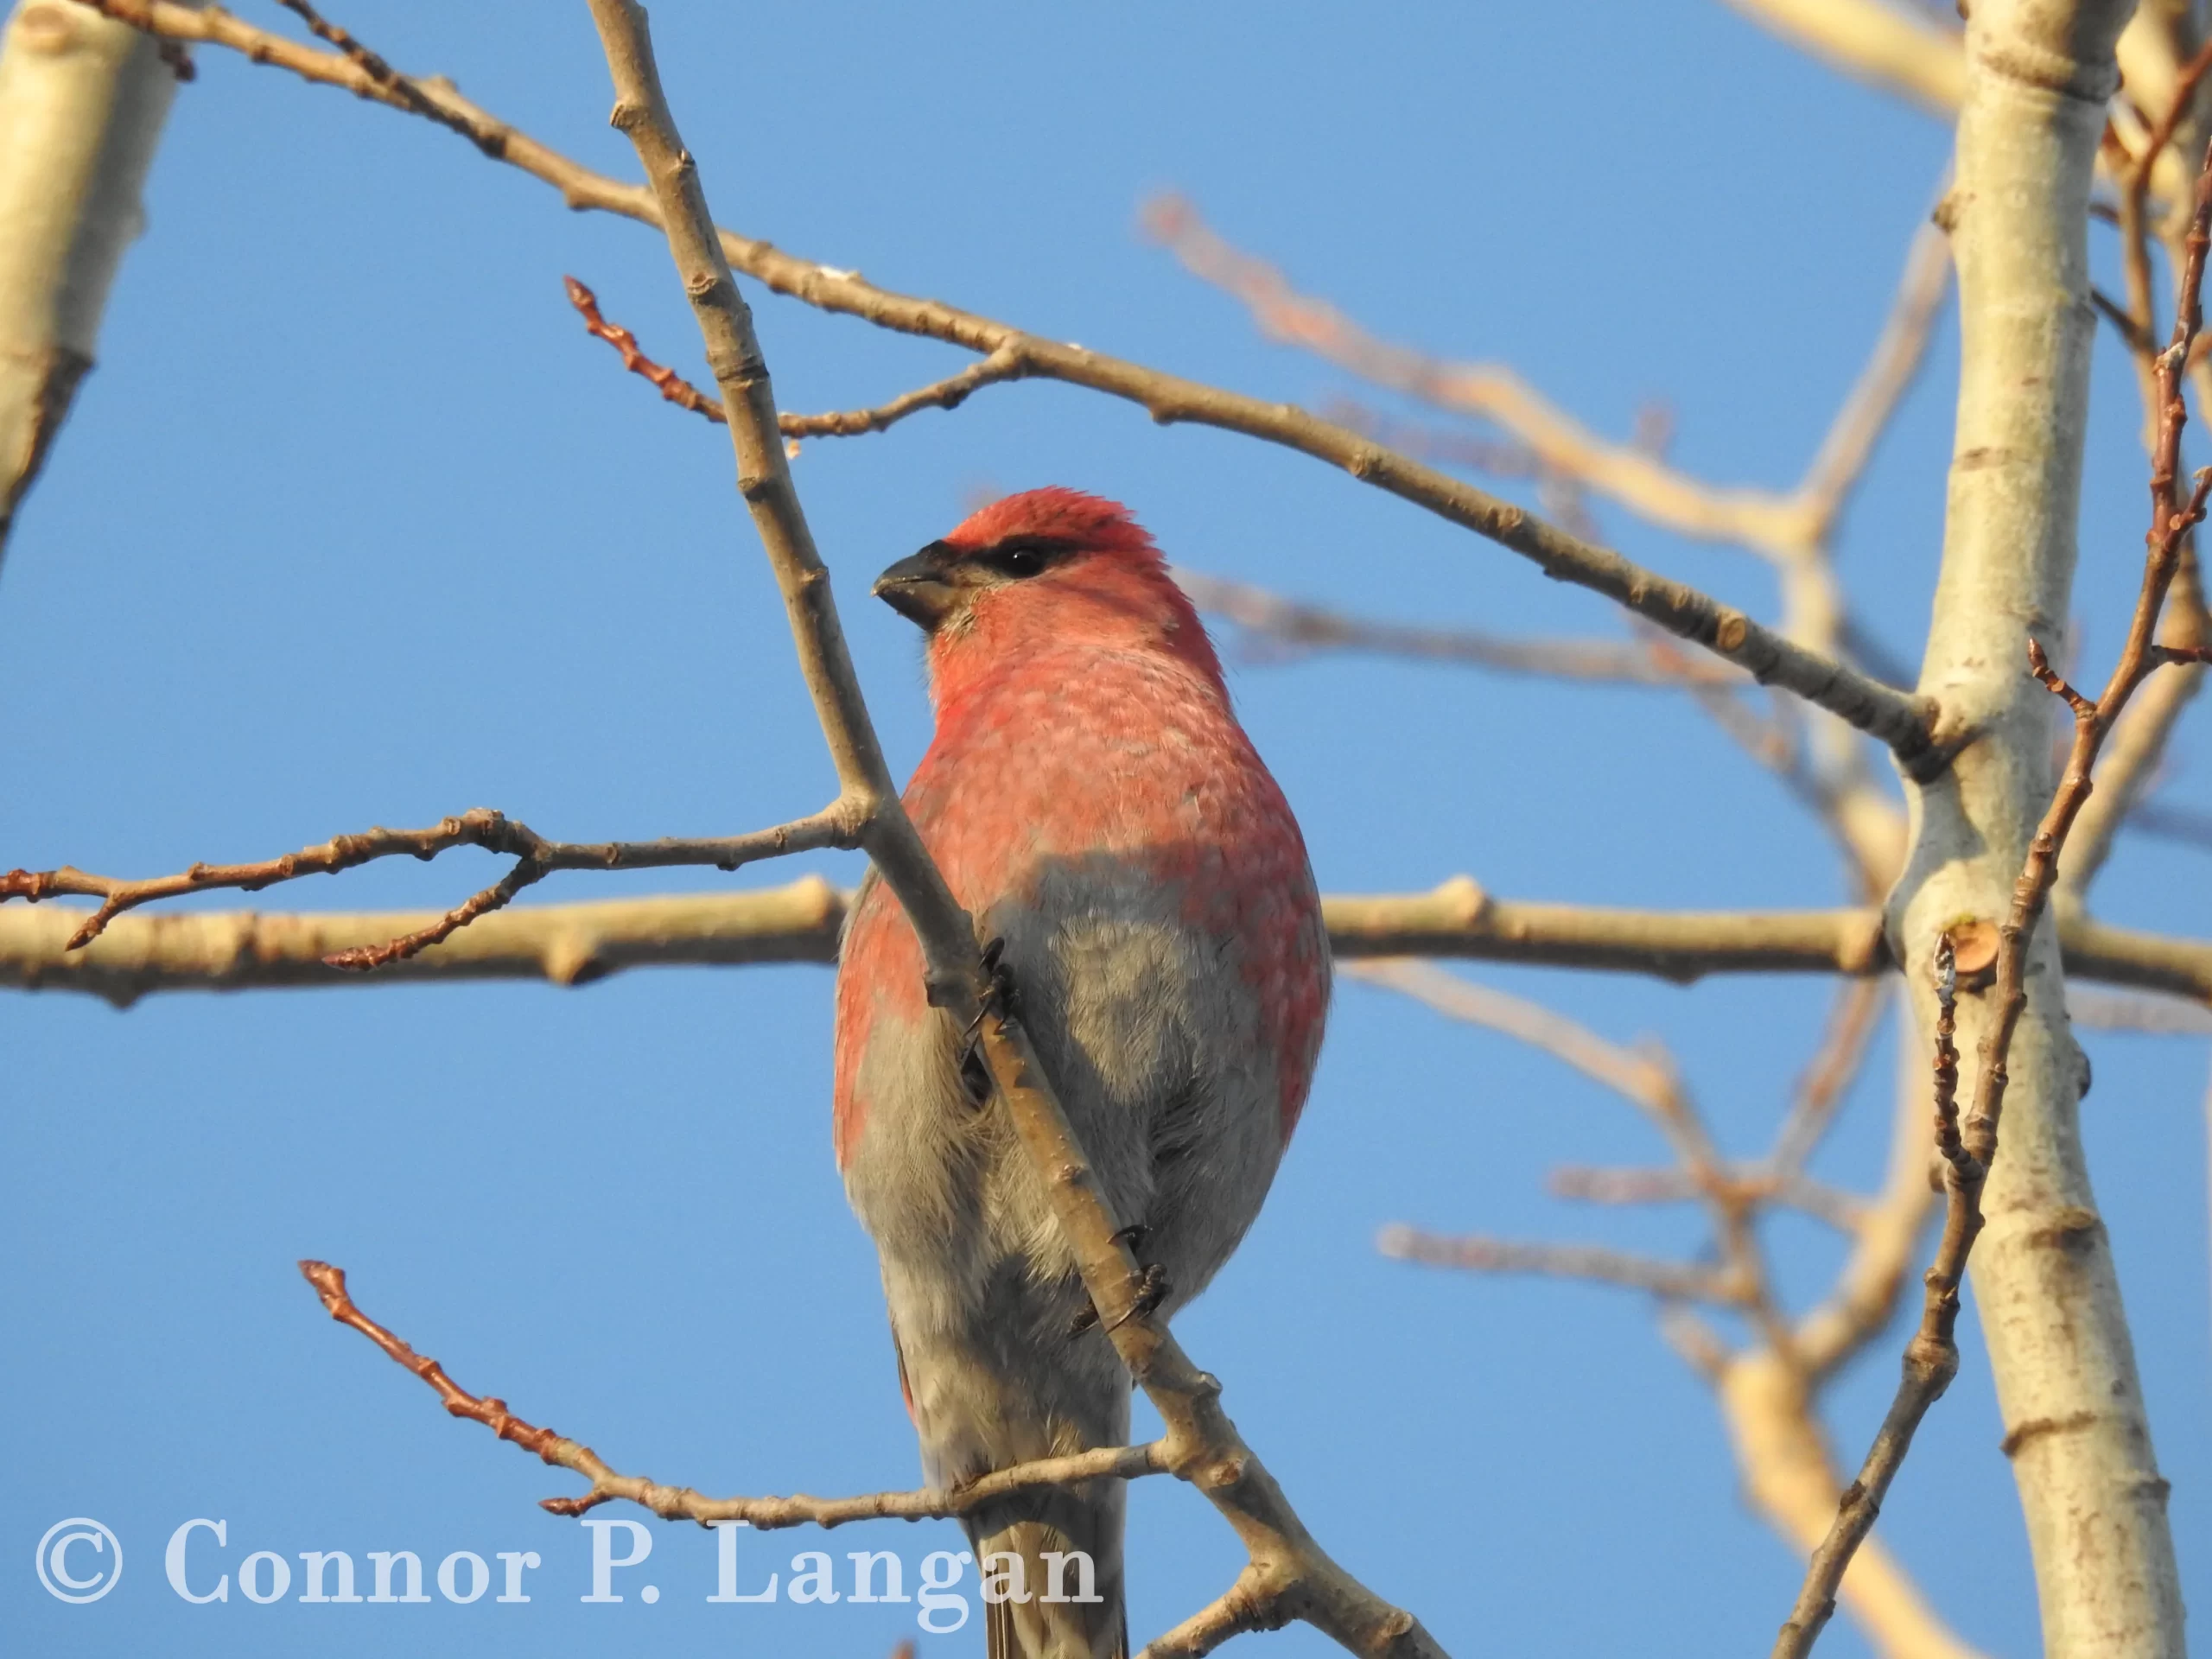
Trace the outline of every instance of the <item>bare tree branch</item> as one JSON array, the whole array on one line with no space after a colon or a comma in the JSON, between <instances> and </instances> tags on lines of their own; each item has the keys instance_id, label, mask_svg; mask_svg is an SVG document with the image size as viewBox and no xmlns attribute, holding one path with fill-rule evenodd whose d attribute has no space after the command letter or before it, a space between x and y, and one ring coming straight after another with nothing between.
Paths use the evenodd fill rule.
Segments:
<instances>
[{"instance_id":1,"label":"bare tree branch","mask_svg":"<svg viewBox=\"0 0 2212 1659\"><path fill-rule=\"evenodd\" d=\"M1165 1442L1094 1450L1018 1465L986 1474L948 1491L885 1491L853 1497L825 1499L800 1494L789 1497L710 1498L689 1487L672 1487L615 1471L589 1447L512 1414L503 1399L471 1395L452 1381L438 1361L416 1352L405 1341L362 1312L348 1294L344 1269L311 1259L298 1265L334 1319L361 1333L387 1356L436 1392L449 1414L479 1423L546 1463L582 1476L590 1484L584 1495L541 1499L540 1506L558 1516L575 1516L617 1498L632 1502L665 1520L689 1520L703 1525L738 1520L762 1531L810 1524L828 1529L861 1520L955 1518L1012 1493L1102 1478L1133 1479L1167 1471Z\"/></svg>"},{"instance_id":2,"label":"bare tree branch","mask_svg":"<svg viewBox=\"0 0 2212 1659\"><path fill-rule=\"evenodd\" d=\"M1914 234L1887 318L1871 357L1845 400L1794 493L1814 528L1809 540L1828 542L1850 495L1864 474L1876 445L1917 375L1950 287L1951 264L1948 240L1939 226L1924 223Z\"/></svg>"},{"instance_id":3,"label":"bare tree branch","mask_svg":"<svg viewBox=\"0 0 2212 1659\"><path fill-rule=\"evenodd\" d=\"M613 870L709 865L728 872L757 861L816 849L854 846L860 827L842 802L813 816L745 836L704 839L667 838L645 842L569 843L546 841L528 827L491 809L475 808L423 830L397 830L377 827L261 861L228 865L196 863L179 874L134 880L99 875L69 867L35 873L19 868L0 876L0 903L20 897L34 904L57 895L96 896L103 904L77 925L63 948L76 951L97 938L116 916L151 900L225 888L255 891L311 874L334 874L378 859L403 855L426 861L455 847L474 846L518 858L509 876L442 916L384 944L346 948L322 958L327 966L367 969L406 958L447 938L477 917L504 906L519 890L557 869Z\"/></svg>"},{"instance_id":4,"label":"bare tree branch","mask_svg":"<svg viewBox=\"0 0 2212 1659\"><path fill-rule=\"evenodd\" d=\"M1548 1180L1550 1192L1563 1198L1610 1205L1630 1205L1707 1202L1712 1195L1711 1185L1680 1167L1613 1167L1567 1166L1554 1170ZM1758 1164L1731 1163L1721 1171L1721 1185L1748 1205L1796 1210L1848 1235L1857 1232L1866 1206L1860 1198L1802 1176L1781 1173Z\"/></svg>"},{"instance_id":5,"label":"bare tree branch","mask_svg":"<svg viewBox=\"0 0 2212 1659\"><path fill-rule=\"evenodd\" d=\"M1746 677L1727 666L1631 642L1512 638L1473 630L1418 627L1370 620L1324 607L1296 602L1261 587L1216 578L1179 565L1173 571L1176 580L1202 609L1227 620L1282 654L1323 650L1360 652L1580 680L1661 686L1745 684Z\"/></svg>"},{"instance_id":6,"label":"bare tree branch","mask_svg":"<svg viewBox=\"0 0 2212 1659\"><path fill-rule=\"evenodd\" d=\"M2152 786L2171 732L2200 688L2205 669L2192 663L2152 680L2127 709L2113 733L2097 790L2083 805L2070 837L2059 889L2069 902L2078 903L2109 856L2118 833ZM2141 153L2128 161L2120 178L2119 224L2128 299L2121 321L2143 403L2145 445L2156 466L2164 414L2158 347L2152 338L2154 306L2149 198L2153 173L2190 115L2197 90L2212 67L2212 45L2206 45L2174 74L2164 113L2149 132ZM2186 650L2205 645L2210 634L2194 534L2183 541L2158 638L2161 643ZM2186 248L2175 251L2177 276L2187 263Z\"/></svg>"},{"instance_id":7,"label":"bare tree branch","mask_svg":"<svg viewBox=\"0 0 2212 1659\"><path fill-rule=\"evenodd\" d=\"M1504 367L1444 360L1377 340L1332 306L1299 294L1275 267L1232 247L1205 226L1188 201L1162 197L1147 209L1147 226L1194 272L1244 302L1265 334L1296 344L1378 385L1502 426L1513 441L1465 457L1475 461L1511 461L1511 470L1602 492L1651 521L1688 535L1738 543L1768 560L1780 579L1784 607L1780 632L1799 646L1832 658L1845 653L1847 616L1829 548L1842 510L1920 365L1949 283L1948 244L1939 229L1924 226L1914 241L1880 340L1801 483L1788 493L1710 485L1671 468L1649 442L1611 443L1594 436ZM1833 832L1851 859L1853 884L1869 899L1886 890L1902 862L1904 815L1871 772L1863 747L1849 730L1816 719L1802 743L1787 721L1755 717L1728 689L1692 687L1698 702L1735 741L1780 777Z\"/></svg>"},{"instance_id":8,"label":"bare tree branch","mask_svg":"<svg viewBox=\"0 0 2212 1659\"><path fill-rule=\"evenodd\" d=\"M1868 1046L1878 1027L1885 999L1884 988L1863 979L1840 987L1820 1046L1799 1081L1790 1110L1777 1138L1770 1161L1778 1172L1793 1174L1802 1171L1829 1127L1847 1090L1861 1069Z\"/></svg>"},{"instance_id":9,"label":"bare tree branch","mask_svg":"<svg viewBox=\"0 0 2212 1659\"><path fill-rule=\"evenodd\" d=\"M1188 199L1172 194L1155 197L1143 209L1143 227L1195 276L1240 301L1266 337L1305 349L1363 379L1435 406L1491 420L1529 447L1543 467L1573 479L1629 507L1643 518L1688 537L1754 545L1799 544L1811 538L1792 499L1753 488L1713 486L1678 472L1643 446L1601 440L1541 397L1510 370L1497 364L1443 360L1376 338L1332 304L1298 293L1275 265L1232 246L1208 226Z\"/></svg>"},{"instance_id":10,"label":"bare tree branch","mask_svg":"<svg viewBox=\"0 0 2212 1659\"><path fill-rule=\"evenodd\" d=\"M2069 1020L2080 1027L2152 1034L2212 1036L2212 1007L2166 996L2103 991L2077 984L2069 984L2067 1003Z\"/></svg>"},{"instance_id":11,"label":"bare tree branch","mask_svg":"<svg viewBox=\"0 0 2212 1659\"><path fill-rule=\"evenodd\" d=\"M1484 417L1508 431L1532 460L1522 464L1519 449L1471 448L1461 458L1488 469L1564 477L1610 497L1649 521L1689 537L1737 543L1773 556L1795 558L1824 544L1900 398L1915 378L1949 284L1948 245L1939 229L1925 226L1915 238L1881 339L1799 486L1785 495L1751 487L1713 486L1674 469L1643 442L1615 443L1597 437L1501 365L1445 360L1376 338L1332 304L1299 294L1276 266L1234 247L1205 225L1191 201L1166 194L1146 204L1144 226L1193 274L1244 303L1263 335L1301 347L1370 382L1458 413Z\"/></svg>"},{"instance_id":12,"label":"bare tree branch","mask_svg":"<svg viewBox=\"0 0 2212 1659\"><path fill-rule=\"evenodd\" d=\"M1516 438L1499 439L1440 426L1394 418L1351 397L1333 396L1324 400L1319 411L1322 417L1358 433L1383 446L1441 467L1466 468L1501 478L1525 478L1532 481L1539 505L1570 533L1595 541L1603 536L1588 507L1580 480L1556 469L1530 445Z\"/></svg>"},{"instance_id":13,"label":"bare tree branch","mask_svg":"<svg viewBox=\"0 0 2212 1659\"><path fill-rule=\"evenodd\" d=\"M1395 1224L1380 1230L1376 1244L1380 1254L1397 1259L1494 1274L1524 1274L1592 1281L1641 1291L1662 1298L1713 1303L1733 1308L1743 1303L1743 1290L1720 1271L1643 1257L1601 1247L1527 1243L1474 1236L1446 1236Z\"/></svg>"},{"instance_id":14,"label":"bare tree branch","mask_svg":"<svg viewBox=\"0 0 2212 1659\"><path fill-rule=\"evenodd\" d=\"M1533 1001L1467 981L1427 963L1409 959L1360 962L1346 969L1347 976L1394 989L1456 1020L1484 1027L1541 1049L1632 1102L1662 1127L1673 1114L1678 1083L1672 1068L1660 1055L1624 1048L1603 1039L1578 1022Z\"/></svg>"}]
</instances>

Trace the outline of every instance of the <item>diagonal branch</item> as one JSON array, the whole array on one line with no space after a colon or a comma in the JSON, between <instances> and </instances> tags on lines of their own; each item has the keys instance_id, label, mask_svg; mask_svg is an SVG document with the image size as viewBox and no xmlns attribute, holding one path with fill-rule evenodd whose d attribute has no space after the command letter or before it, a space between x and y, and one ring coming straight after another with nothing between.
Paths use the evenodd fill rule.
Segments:
<instances>
[{"instance_id":1,"label":"diagonal branch","mask_svg":"<svg viewBox=\"0 0 2212 1659\"><path fill-rule=\"evenodd\" d=\"M1201 610L1228 619L1246 633L1285 652L1340 650L1476 665L1497 670L1586 681L1655 685L1741 685L1745 677L1725 665L1683 658L1670 648L1663 652L1647 645L1600 640L1518 639L1466 629L1426 628L1373 621L1323 607L1294 601L1266 588L1217 578L1178 566L1172 574Z\"/></svg>"},{"instance_id":2,"label":"diagonal branch","mask_svg":"<svg viewBox=\"0 0 2212 1659\"><path fill-rule=\"evenodd\" d=\"M1209 227L1186 198L1166 194L1147 204L1142 224L1190 272L1243 303L1265 336L1300 347L1371 383L1447 410L1487 419L1526 446L1538 472L1573 480L1605 494L1653 523L1692 537L1735 542L1775 557L1795 560L1823 545L1897 404L1916 375L1948 289L1950 268L1947 238L1932 225L1916 234L1881 338L1799 485L1788 493L1707 483L1670 467L1643 442L1614 442L1598 437L1501 365L1446 360L1376 338L1332 304L1299 293L1275 265L1234 247ZM1478 448L1469 456L1478 465L1500 458Z\"/></svg>"},{"instance_id":3,"label":"diagonal branch","mask_svg":"<svg viewBox=\"0 0 2212 1659\"><path fill-rule=\"evenodd\" d=\"M1382 1229L1376 1239L1378 1252L1395 1259L1494 1274L1523 1274L1591 1281L1641 1291L1669 1300L1707 1302L1737 1309L1744 1303L1743 1287L1718 1269L1652 1259L1602 1247L1528 1243L1477 1236L1439 1236L1398 1224Z\"/></svg>"},{"instance_id":4,"label":"diagonal branch","mask_svg":"<svg viewBox=\"0 0 2212 1659\"><path fill-rule=\"evenodd\" d=\"M2172 732L2201 687L2205 670L2192 663L2154 679L2132 703L2113 731L2098 788L2082 806L2069 838L2067 867L2058 880L2064 901L2078 905L2110 855L2118 833L2142 803L2153 782ZM2120 179L2119 225L2128 305L2118 319L2136 372L2143 407L2145 443L2155 463L2162 433L2164 404L2154 329L2150 192L2153 173L2193 111L2197 89L2212 68L2212 45L2206 45L2176 73L2165 110ZM2203 646L2212 636L2194 535L2183 542L2158 637L2160 643L2185 649ZM2177 274L2189 260L2185 245L2168 244Z\"/></svg>"},{"instance_id":5,"label":"diagonal branch","mask_svg":"<svg viewBox=\"0 0 2212 1659\"><path fill-rule=\"evenodd\" d=\"M1249 397L1039 336L944 304L879 289L854 274L785 255L768 244L719 232L718 257L779 293L898 332L942 340L986 356L1003 352L1021 376L1059 379L1140 405L1159 423L1189 422L1239 433L1301 452L1510 549L1555 578L1591 589L1767 681L1816 703L1887 745L1912 777L1940 775L1958 735L1937 736L1933 701L1880 683L1838 660L1798 645L1736 609L1532 516L1522 509L1292 406ZM88 0L106 14L167 38L219 45L390 106L411 111L413 105L341 54L321 53L251 27L218 9L195 10L168 0ZM570 207L603 210L659 225L666 209L652 190L619 182L582 167L485 113L442 81L408 80L410 88L467 127L480 149L557 188Z\"/></svg>"},{"instance_id":6,"label":"diagonal branch","mask_svg":"<svg viewBox=\"0 0 2212 1659\"><path fill-rule=\"evenodd\" d=\"M1274 264L1233 246L1206 225L1188 199L1171 194L1155 197L1142 209L1142 226L1193 275L1243 303L1266 337L1302 348L1369 382L1444 409L1490 420L1529 446L1541 465L1617 500L1653 522L1687 536L1759 546L1800 543L1809 538L1801 514L1790 499L1759 489L1716 487L1681 474L1641 444L1611 442L1591 432L1500 364L1445 360L1376 337L1332 304L1299 293Z\"/></svg>"},{"instance_id":7,"label":"diagonal branch","mask_svg":"<svg viewBox=\"0 0 2212 1659\"><path fill-rule=\"evenodd\" d=\"M1885 325L1870 359L1847 395L1792 496L1805 511L1817 543L1828 541L1853 489L1862 477L1877 443L1917 375L1950 287L1951 261L1948 238L1939 226L1929 222L1915 232Z\"/></svg>"},{"instance_id":8,"label":"diagonal branch","mask_svg":"<svg viewBox=\"0 0 2212 1659\"><path fill-rule=\"evenodd\" d=\"M1662 1057L1612 1044L1583 1025L1541 1004L1469 981L1425 962L1387 960L1362 962L1346 969L1349 976L1393 989L1453 1019L1489 1028L1548 1053L1628 1100L1664 1128L1680 1113L1680 1080Z\"/></svg>"},{"instance_id":9,"label":"diagonal branch","mask_svg":"<svg viewBox=\"0 0 2212 1659\"><path fill-rule=\"evenodd\" d=\"M589 0L617 96L612 123L630 138L651 181L674 262L697 318L721 396L737 460L740 485L785 594L801 661L842 783L870 797L861 838L906 913L922 949L931 999L958 1028L972 1027L1001 1104L1046 1193L1103 1327L1125 1365L1162 1416L1168 1470L1203 1491L1245 1543L1259 1616L1277 1624L1300 1618L1352 1651L1377 1659L1441 1659L1442 1650L1414 1616L1376 1596L1325 1554L1219 1405L1220 1382L1198 1369L1151 1313L1147 1280L1014 1011L1009 989L983 960L974 932L893 792L842 636L828 582L789 476L767 372L689 151L682 143L663 92L642 10L631 0Z\"/></svg>"},{"instance_id":10,"label":"diagonal branch","mask_svg":"<svg viewBox=\"0 0 2212 1659\"><path fill-rule=\"evenodd\" d=\"M1801 649L1833 656L1844 647L1845 610L1829 546L1845 505L1921 364L1950 282L1948 238L1932 224L1916 235L1880 339L1800 484L1787 493L1711 485L1671 467L1643 436L1624 444L1600 439L1500 365L1444 360L1376 338L1331 304L1299 293L1275 266L1235 248L1206 226L1187 200L1162 197L1147 208L1147 226L1194 273L1244 303L1264 334L1293 343L1380 385L1500 426L1515 442L1484 446L1519 471L1569 488L1586 486L1607 494L1647 519L1688 536L1739 543L1775 568L1783 592L1782 635ZM1770 742L1767 722L1749 720L1737 700L1723 692L1695 691L1701 706L1783 779L1830 826L1849 858L1855 885L1869 898L1887 889L1902 861L1904 817L1870 772L1864 747L1850 732L1815 721L1808 744ZM1371 436L1387 429L1360 420Z\"/></svg>"},{"instance_id":11,"label":"diagonal branch","mask_svg":"<svg viewBox=\"0 0 2212 1659\"><path fill-rule=\"evenodd\" d=\"M591 1448L512 1414L503 1399L472 1395L452 1381L440 1363L413 1350L405 1341L362 1312L348 1294L344 1269L308 1259L298 1267L334 1320L359 1332L396 1363L434 1389L450 1415L477 1422L550 1465L581 1475L591 1484L584 1495L543 1499L539 1506L556 1515L573 1517L617 1498L635 1503L665 1520L688 1520L704 1525L738 1521L766 1531L809 1523L828 1529L861 1520L956 1518L1009 1494L1102 1478L1133 1479L1167 1471L1164 1443L1104 1448L1008 1466L944 1491L887 1491L846 1498L823 1499L799 1493L790 1497L710 1498L689 1487L672 1487L615 1471Z\"/></svg>"},{"instance_id":12,"label":"diagonal branch","mask_svg":"<svg viewBox=\"0 0 2212 1659\"><path fill-rule=\"evenodd\" d=\"M1797 1084L1790 1111L1777 1137L1770 1161L1779 1173L1799 1173L1830 1126L1847 1091L1863 1065L1867 1048L1878 1026L1885 997L1883 987L1862 979L1840 987L1819 1049Z\"/></svg>"}]
</instances>

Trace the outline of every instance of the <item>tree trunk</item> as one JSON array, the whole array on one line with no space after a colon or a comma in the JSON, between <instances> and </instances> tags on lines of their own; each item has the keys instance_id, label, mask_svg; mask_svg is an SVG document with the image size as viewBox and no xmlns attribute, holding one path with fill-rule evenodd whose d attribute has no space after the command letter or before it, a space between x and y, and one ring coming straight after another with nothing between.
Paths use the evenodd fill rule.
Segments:
<instances>
[{"instance_id":1,"label":"tree trunk","mask_svg":"<svg viewBox=\"0 0 2212 1659\"><path fill-rule=\"evenodd\" d=\"M1975 0L1967 22L1968 88L1957 136L1956 183L1943 208L1959 273L1963 359L1944 548L1921 689L1943 700L1947 733L1973 736L1948 775L1911 792L1914 846L1888 912L1893 945L1908 968L1925 1041L1934 1015L1929 964L1938 933L1964 918L1999 919L2051 791L2052 698L2030 677L2024 649L2031 632L2061 658L2074 566L2092 332L2086 246L2087 198L2107 99L2115 88L2114 41L2132 8L2123 0ZM2054 920L2047 912L2031 942L2027 1008L2012 1047L2000 1135L1971 1273L2034 1559L2047 1655L2139 1659L2184 1651L2177 1567L2108 1239L2094 1206L2077 1126L2088 1069L2066 1020ZM1993 1012L1978 995L1961 999L1962 1048L1981 1039Z\"/></svg>"},{"instance_id":2,"label":"tree trunk","mask_svg":"<svg viewBox=\"0 0 2212 1659\"><path fill-rule=\"evenodd\" d=\"M82 377L92 365L99 323L124 250L143 226L140 191L175 90L175 75L148 36L67 0L24 0L10 16L0 52L0 553L17 509L49 450Z\"/></svg>"}]
</instances>

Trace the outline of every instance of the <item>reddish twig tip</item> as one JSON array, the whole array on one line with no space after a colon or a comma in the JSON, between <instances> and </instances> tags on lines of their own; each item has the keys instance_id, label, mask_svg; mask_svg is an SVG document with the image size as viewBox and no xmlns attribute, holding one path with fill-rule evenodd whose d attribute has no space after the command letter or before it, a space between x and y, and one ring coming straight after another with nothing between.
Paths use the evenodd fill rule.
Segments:
<instances>
[{"instance_id":1,"label":"reddish twig tip","mask_svg":"<svg viewBox=\"0 0 2212 1659\"><path fill-rule=\"evenodd\" d=\"M593 290L571 276L563 275L563 283L570 303L582 315L588 333L613 346L621 356L624 368L648 380L659 390L664 398L717 423L726 423L727 417L720 405L671 368L655 363L642 353L632 332L605 321Z\"/></svg>"}]
</instances>

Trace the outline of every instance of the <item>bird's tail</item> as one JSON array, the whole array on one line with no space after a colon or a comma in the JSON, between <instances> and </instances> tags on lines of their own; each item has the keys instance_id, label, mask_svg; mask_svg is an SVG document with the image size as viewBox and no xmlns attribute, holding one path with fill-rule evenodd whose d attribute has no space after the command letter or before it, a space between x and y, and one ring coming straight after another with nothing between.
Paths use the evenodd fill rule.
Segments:
<instances>
[{"instance_id":1,"label":"bird's tail","mask_svg":"<svg viewBox=\"0 0 2212 1659\"><path fill-rule=\"evenodd\" d=\"M985 1592L988 1659L1126 1659L1128 1649L1122 1573L1123 1489L1119 1482L1097 1482L1071 1490L1040 1491L977 1513L969 1529ZM994 1589L1006 1599L992 1600Z\"/></svg>"}]
</instances>

